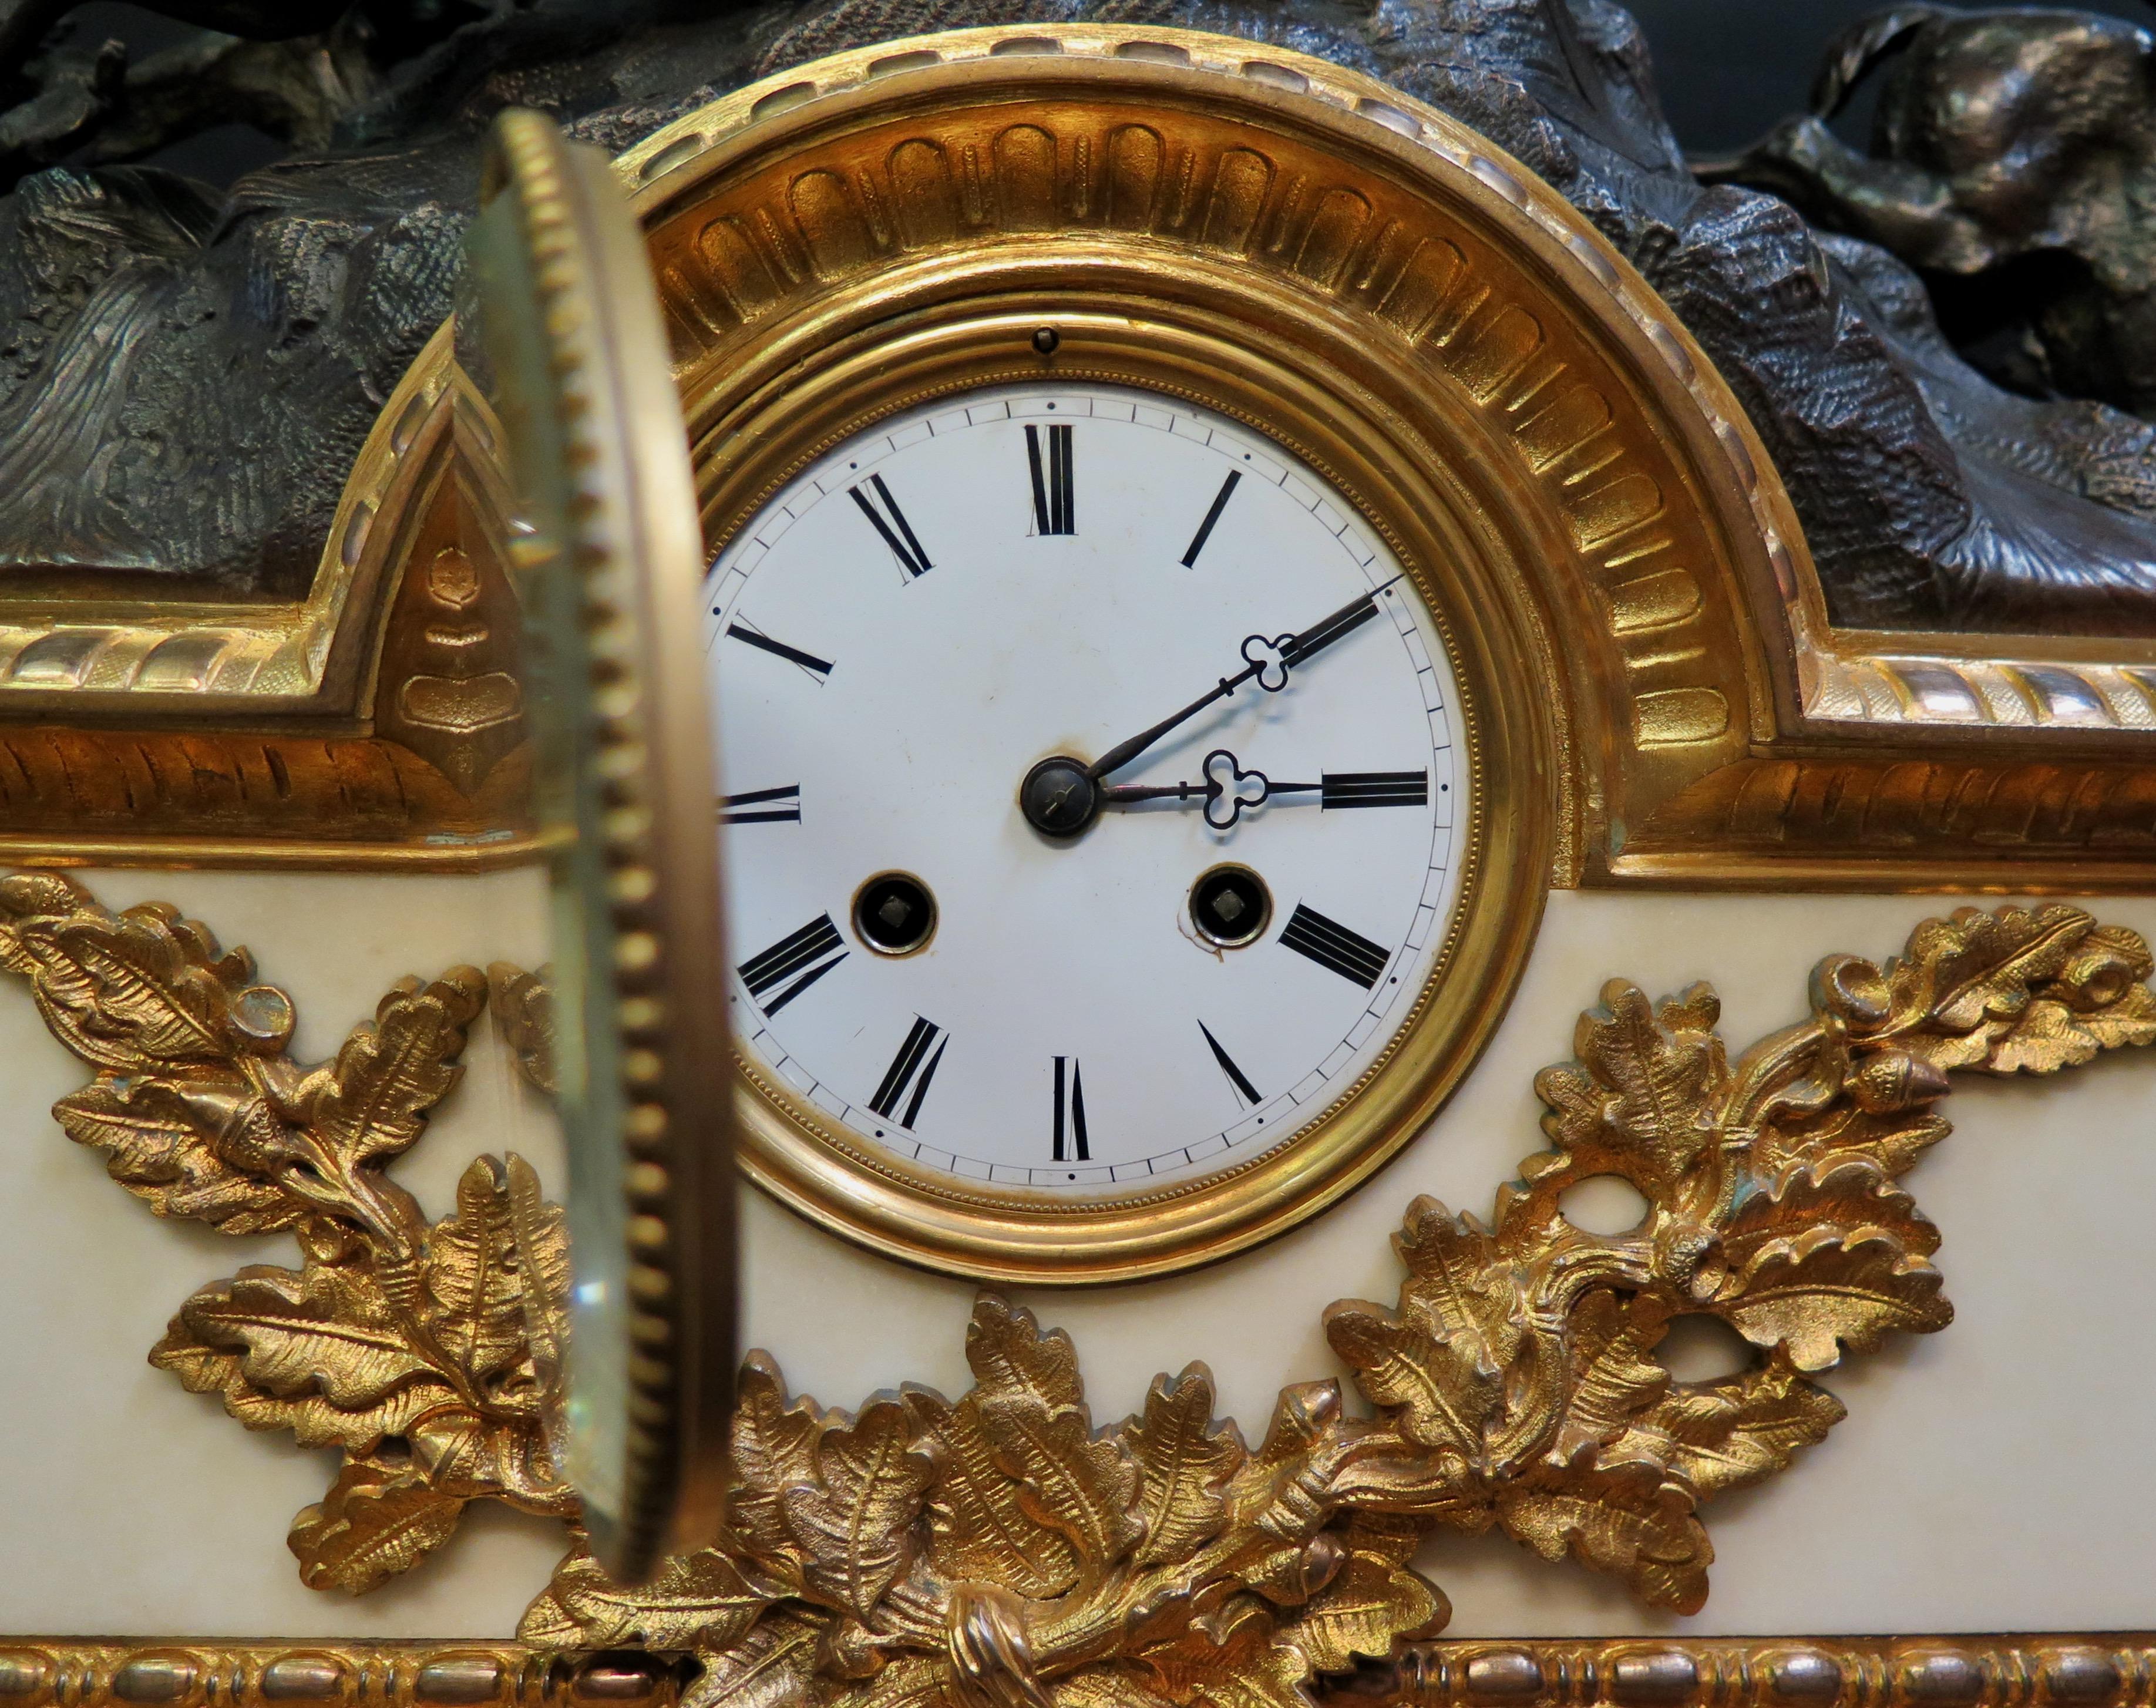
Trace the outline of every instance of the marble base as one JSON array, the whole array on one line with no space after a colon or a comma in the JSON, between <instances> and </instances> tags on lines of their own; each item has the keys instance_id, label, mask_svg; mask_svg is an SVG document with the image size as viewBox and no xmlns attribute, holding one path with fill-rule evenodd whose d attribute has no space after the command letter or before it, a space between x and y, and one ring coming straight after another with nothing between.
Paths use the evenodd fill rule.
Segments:
<instances>
[{"instance_id":1,"label":"marble base","mask_svg":"<svg viewBox=\"0 0 2156 1708\"><path fill-rule=\"evenodd\" d=\"M1945 1105L1958 1131L1908 1181L1947 1240L1938 1259L1959 1316L1943 1335L1902 1341L1826 1377L1851 1416L1789 1473L1707 1509L1719 1557L1707 1610L1689 1619L1642 1613L1611 1582L1491 1538L1433 1543L1423 1562L1456 1606L1450 1637L2127 1628L2156 1623L2156 1482L2139 1448L2156 1400L2144 1308L2156 1295L2156 1059L2126 1055L2055 1082L1971 1084ZM302 1587L282 1540L294 1511L321 1497L334 1461L242 1428L144 1360L186 1294L248 1262L290 1261L288 1240L237 1240L152 1218L58 1131L47 1108L85 1078L11 980L0 987L0 1367L12 1377L0 1456L0 1632L365 1638L506 1636L563 1546L558 1526L475 1507L455 1541L421 1569L365 1598L324 1596ZM1888 953L1941 899L1558 894L1520 994L1484 1060L1428 1133L1354 1198L1274 1244L1194 1275L1093 1293L1031 1292L1022 1300L1076 1339L1098 1419L1135 1409L1152 1373L1201 1358L1217 1377L1224 1408L1258 1429L1280 1385L1337 1372L1317 1326L1323 1305L1344 1295L1390 1300L1399 1276L1387 1239L1416 1193L1480 1211L1538 1140L1533 1072L1568 1054L1574 1017L1615 974L1662 993L1704 977L1719 988L1733 1048L1802 1016L1805 975L1825 952ZM165 899L256 951L263 977L290 990L301 1015L297 1054L325 1056L398 976L467 961L544 959L544 913L536 879L102 872L85 880L107 905ZM961 1391L970 1285L865 1255L746 1193L747 1342L769 1349L797 1388L844 1406L905 1379ZM482 1033L464 1084L398 1174L437 1215L473 1153L514 1147L558 1181L559 1150ZM2156 898L2098 902L2102 916L2156 936Z\"/></svg>"}]
</instances>

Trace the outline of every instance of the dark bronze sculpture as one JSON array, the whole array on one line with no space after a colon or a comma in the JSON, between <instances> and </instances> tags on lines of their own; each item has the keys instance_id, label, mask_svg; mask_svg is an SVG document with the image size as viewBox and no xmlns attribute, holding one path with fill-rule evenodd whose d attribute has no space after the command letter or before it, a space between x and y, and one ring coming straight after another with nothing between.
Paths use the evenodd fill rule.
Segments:
<instances>
[{"instance_id":1,"label":"dark bronze sculpture","mask_svg":"<svg viewBox=\"0 0 2156 1708\"><path fill-rule=\"evenodd\" d=\"M1282 42L1378 74L1494 136L1590 216L1688 322L1743 400L1794 493L1837 622L1861 627L2156 634L2156 429L2103 399L2147 410L2156 348L2145 282L2152 237L2150 44L2139 33L2068 14L1895 13L1839 52L1825 84L1830 107L1881 54L1907 47L1875 157L1826 150L1816 124L1774 141L1702 185L1660 116L1646 46L1629 14L1607 0L875 0L735 7L720 0L362 0L362 4L165 0L164 14L216 28L131 66L119 48L69 34L65 0L22 0L0 11L0 64L17 104L0 116L0 165L18 179L0 211L0 570L16 585L220 584L241 595L293 597L311 576L344 472L395 379L449 310L484 122L505 103L537 105L616 149L730 87L833 49L928 29L1031 19L1104 19L1194 26ZM1984 338L1955 348L1914 265L1982 285L2000 264L2099 287L2035 296L2013 361ZM240 112L295 150L221 196L171 172L122 163ZM2037 53L2075 101L1991 101L1985 123L1942 123L1949 92L1993 89L2005 53ZM2035 139L2062 163L1989 198L2012 148ZM1970 310L1941 287L1951 330L1964 337Z\"/></svg>"},{"instance_id":2,"label":"dark bronze sculpture","mask_svg":"<svg viewBox=\"0 0 2156 1708\"><path fill-rule=\"evenodd\" d=\"M1886 247L1925 275L1955 346L2001 384L2034 395L2087 398L2156 418L2156 56L2148 33L2112 18L2025 10L1964 13L1927 5L1897 8L1867 20L1834 44L1815 85L1812 113L1789 120L1718 176L1779 193L1816 223ZM1869 152L1851 148L1827 127L1874 73L1881 86Z\"/></svg>"}]
</instances>

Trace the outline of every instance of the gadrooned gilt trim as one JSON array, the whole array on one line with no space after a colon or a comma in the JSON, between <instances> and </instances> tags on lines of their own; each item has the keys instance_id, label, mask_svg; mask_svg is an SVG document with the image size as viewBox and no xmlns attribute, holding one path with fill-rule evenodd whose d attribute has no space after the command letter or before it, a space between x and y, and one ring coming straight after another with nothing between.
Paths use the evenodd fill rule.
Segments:
<instances>
[{"instance_id":1,"label":"gadrooned gilt trim","mask_svg":"<svg viewBox=\"0 0 2156 1708\"><path fill-rule=\"evenodd\" d=\"M1537 1076L1547 1138L1483 1223L1419 1198L1394 1243L1407 1272L1396 1306L1342 1300L1323 1314L1328 1338L1374 1415L1349 1418L1337 1381L1288 1387L1256 1446L1214 1415L1205 1367L1156 1378L1141 1414L1095 1429L1069 1338L984 1293L967 1334L975 1386L955 1401L915 1387L845 1413L791 1394L767 1357L747 1361L732 1428L727 1527L634 1591L608 1583L579 1541L522 1621L521 1640L548 1654L642 1648L696 1663L684 1708L1167 1708L1203 1695L1247 1708L1293 1708L1339 1679L1359 1697L1450 1703L2093 1703L2149 1699L2150 1659L2137 1638L1984 1644L1435 1644L1448 1605L1410 1562L1429 1532L1502 1531L1541 1554L1619 1575L1646 1603L1691 1613L1707 1598L1706 1503L1782 1470L1845 1414L1814 1376L1894 1333L1945 1326L1937 1233L1897 1181L1949 1128L1937 1107L1955 1072L2051 1074L2156 1038L2155 962L2138 936L2060 905L1928 920L1884 963L1834 955L1813 974L1810 1018L1728 1058L1705 986L1657 1003L1620 980L1580 1021L1573 1058ZM0 968L25 978L55 1037L96 1070L54 1113L150 1208L239 1233L293 1232L302 1268L253 1267L188 1299L151 1358L249 1425L344 1451L337 1482L289 1537L310 1584L364 1591L439 1547L474 1499L574 1516L540 1440L550 1369L526 1321L524 1288L558 1279L559 1226L520 1164L473 1163L451 1218L429 1225L385 1172L449 1090L488 981L469 967L398 986L326 1064L292 1063L290 1002L169 907L110 913L64 878L27 873L0 880ZM214 1689L177 1662L62 1690L49 1662L0 1654L0 1695L179 1703L270 1694L248 1676ZM1671 1320L1715 1316L1756 1349L1750 1368L1712 1382L1676 1382L1654 1356ZM1605 1173L1629 1179L1651 1208L1625 1234L1589 1234L1561 1213L1568 1186ZM531 985L498 968L496 1000L528 1073L542 1074Z\"/></svg>"},{"instance_id":2,"label":"gadrooned gilt trim","mask_svg":"<svg viewBox=\"0 0 2156 1708\"><path fill-rule=\"evenodd\" d=\"M548 1708L556 1704L606 1704L616 1708L667 1708L679 1695L672 1668L649 1658L592 1656L569 1661L516 1644L436 1641L302 1642L101 1641L90 1638L0 1638L0 1700L12 1708L266 1708L276 1703L326 1708L365 1703L374 1708Z\"/></svg>"},{"instance_id":3,"label":"gadrooned gilt trim","mask_svg":"<svg viewBox=\"0 0 2156 1708\"><path fill-rule=\"evenodd\" d=\"M2000 656L1975 657L1926 653L1908 644L1912 637L1880 633L1861 637L1842 631L1806 653L1805 712L1821 723L1922 725L1942 728L1981 728L2006 731L2156 731L2156 659L2123 642L2133 656L2123 661L2091 661L2067 656L2014 656L1999 644Z\"/></svg>"},{"instance_id":4,"label":"gadrooned gilt trim","mask_svg":"<svg viewBox=\"0 0 2156 1708\"><path fill-rule=\"evenodd\" d=\"M670 175L683 172L752 126L823 97L903 71L1035 54L1188 67L1266 90L1286 90L1354 115L1425 147L1447 165L1466 172L1557 241L1639 332L1690 395L1746 499L1778 584L1794 591L1814 574L1798 519L1738 402L1690 336L1645 281L1624 264L1560 195L1497 147L1445 115L1368 76L1302 54L1259 47L1238 38L1183 30L1143 31L1123 26L1026 26L954 32L844 53L814 62L677 120L621 155L616 165L625 183L646 193L645 205L664 205Z\"/></svg>"}]
</instances>

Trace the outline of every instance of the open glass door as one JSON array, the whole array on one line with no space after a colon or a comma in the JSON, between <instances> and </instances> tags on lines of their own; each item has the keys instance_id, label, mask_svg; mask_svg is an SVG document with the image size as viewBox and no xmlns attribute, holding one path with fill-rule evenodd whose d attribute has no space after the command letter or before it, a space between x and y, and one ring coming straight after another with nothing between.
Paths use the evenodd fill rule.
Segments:
<instances>
[{"instance_id":1,"label":"open glass door","mask_svg":"<svg viewBox=\"0 0 2156 1708\"><path fill-rule=\"evenodd\" d=\"M644 242L606 158L527 110L501 117L490 141L480 215L468 238L469 285L459 352L492 406L510 505L508 547L526 611L526 701L536 717L534 809L548 848L553 921L552 977L557 1099L570 1158L568 1273L527 1289L542 1318L535 1341L561 1351L550 1440L562 1472L578 1490L594 1554L618 1580L639 1579L661 1555L707 1542L719 1526L734 1358L732 1121L712 763L698 632L675 615L690 609L703 572L702 543L680 410Z\"/></svg>"}]
</instances>

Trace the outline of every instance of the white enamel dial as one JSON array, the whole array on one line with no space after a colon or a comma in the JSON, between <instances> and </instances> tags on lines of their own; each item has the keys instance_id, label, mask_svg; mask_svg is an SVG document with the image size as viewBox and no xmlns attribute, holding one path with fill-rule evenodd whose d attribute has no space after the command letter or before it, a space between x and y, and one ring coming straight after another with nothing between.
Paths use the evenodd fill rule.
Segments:
<instances>
[{"instance_id":1,"label":"white enamel dial","mask_svg":"<svg viewBox=\"0 0 2156 1708\"><path fill-rule=\"evenodd\" d=\"M788 483L734 534L706 577L703 613L721 765L735 1035L756 1064L860 1148L948 1179L955 1190L1012 1187L1081 1200L1198 1180L1289 1143L1358 1081L1408 1018L1448 934L1470 803L1454 677L1435 623L1378 534L1320 474L1261 434L1203 408L1142 391L1052 382L948 397L867 428ZM1036 814L1082 805L1084 771L1227 680L1230 688L1094 786L1187 792L1105 802L1077 834L1045 834L1020 807L1025 778L1045 759L1078 762L1042 781Z\"/></svg>"}]
</instances>

